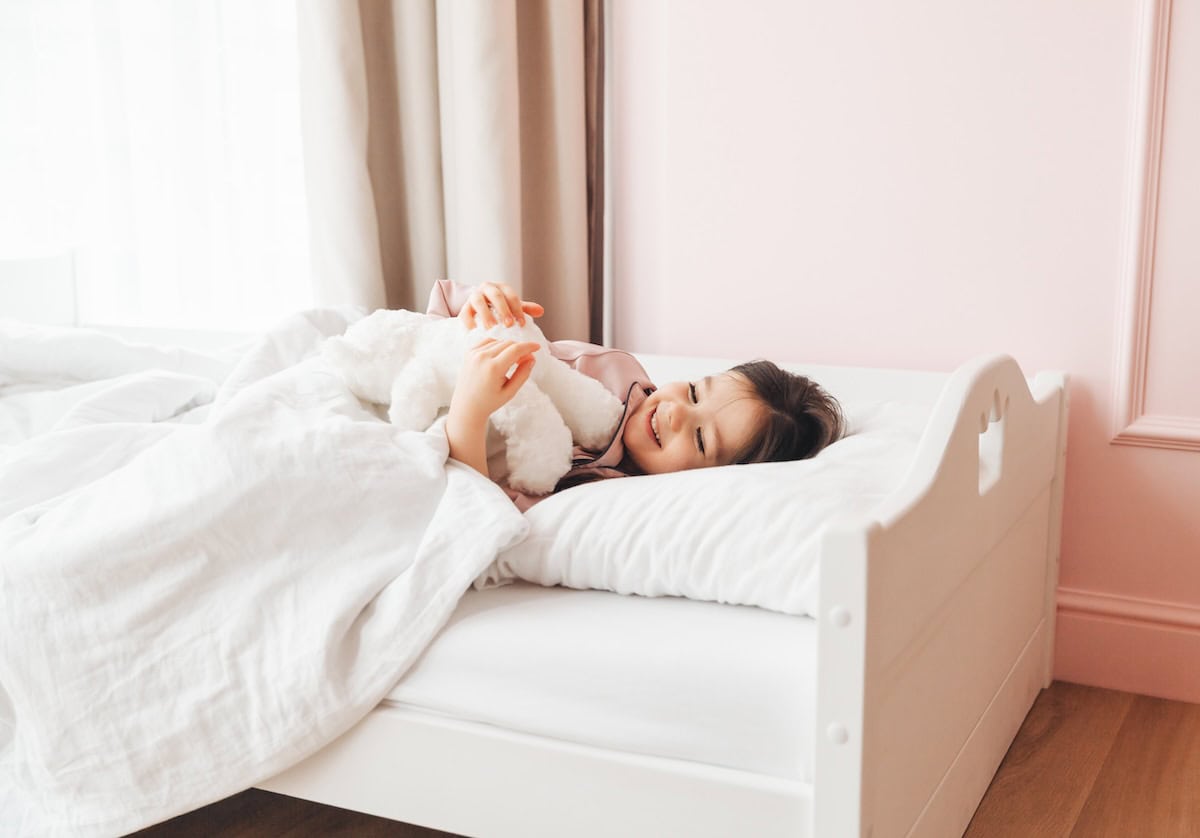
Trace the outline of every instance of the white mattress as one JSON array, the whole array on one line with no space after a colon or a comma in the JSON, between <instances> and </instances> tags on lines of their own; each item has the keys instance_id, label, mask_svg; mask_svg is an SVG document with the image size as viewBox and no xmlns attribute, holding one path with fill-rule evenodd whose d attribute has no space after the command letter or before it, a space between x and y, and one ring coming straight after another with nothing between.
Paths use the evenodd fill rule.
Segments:
<instances>
[{"instance_id":1,"label":"white mattress","mask_svg":"<svg viewBox=\"0 0 1200 838\"><path fill-rule=\"evenodd\" d=\"M521 732L640 754L685 759L811 783L815 719L816 625L813 620L749 608L671 598L648 598L520 584L466 594L449 623L385 701Z\"/></svg>"}]
</instances>

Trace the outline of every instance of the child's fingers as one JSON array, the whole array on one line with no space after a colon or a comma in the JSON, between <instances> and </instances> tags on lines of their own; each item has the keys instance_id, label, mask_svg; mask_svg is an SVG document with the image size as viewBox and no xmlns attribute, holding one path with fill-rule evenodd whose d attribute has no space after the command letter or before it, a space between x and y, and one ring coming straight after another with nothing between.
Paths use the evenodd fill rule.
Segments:
<instances>
[{"instance_id":1,"label":"child's fingers","mask_svg":"<svg viewBox=\"0 0 1200 838\"><path fill-rule=\"evenodd\" d=\"M486 283L478 288L471 296L461 312L461 316L467 329L471 330L477 327L487 329L502 323L507 326L512 326L515 318L523 326L526 322L526 316L539 317L545 314L545 307L535 302L521 300L518 294L509 286Z\"/></svg>"},{"instance_id":2,"label":"child's fingers","mask_svg":"<svg viewBox=\"0 0 1200 838\"><path fill-rule=\"evenodd\" d=\"M475 346L474 351L478 353L482 356L490 360L497 359L504 350L513 345L513 341L509 340L502 340L492 337L488 337Z\"/></svg>"},{"instance_id":3,"label":"child's fingers","mask_svg":"<svg viewBox=\"0 0 1200 838\"><path fill-rule=\"evenodd\" d=\"M478 290L470 297L469 304L473 311L474 317L478 325L483 328L489 328L497 324L489 306L489 302L485 293L481 290Z\"/></svg>"},{"instance_id":4,"label":"child's fingers","mask_svg":"<svg viewBox=\"0 0 1200 838\"><path fill-rule=\"evenodd\" d=\"M479 320L484 328L490 328L497 325L499 322L485 297L477 308Z\"/></svg>"},{"instance_id":5,"label":"child's fingers","mask_svg":"<svg viewBox=\"0 0 1200 838\"><path fill-rule=\"evenodd\" d=\"M541 346L537 341L516 341L512 339L491 337L487 337L478 343L477 348L487 348L489 351L489 357L496 357L501 353L513 347L526 349L528 351L534 351Z\"/></svg>"},{"instance_id":6,"label":"child's fingers","mask_svg":"<svg viewBox=\"0 0 1200 838\"><path fill-rule=\"evenodd\" d=\"M496 322L509 326L513 324L513 318L504 289L490 283L481 286L481 291L485 295L494 315Z\"/></svg>"},{"instance_id":7,"label":"child's fingers","mask_svg":"<svg viewBox=\"0 0 1200 838\"><path fill-rule=\"evenodd\" d=\"M506 341L498 353L494 356L499 363L504 364L506 369L520 360L525 356L530 356L541 346L536 342L514 342Z\"/></svg>"},{"instance_id":8,"label":"child's fingers","mask_svg":"<svg viewBox=\"0 0 1200 838\"><path fill-rule=\"evenodd\" d=\"M519 389L531 375L535 362L535 357L531 355L521 360L517 365L512 375L504 385L504 389Z\"/></svg>"},{"instance_id":9,"label":"child's fingers","mask_svg":"<svg viewBox=\"0 0 1200 838\"><path fill-rule=\"evenodd\" d=\"M506 310L497 314L501 314L506 326L513 326L514 318L521 323L519 324L524 326L524 314L522 310L522 301L515 291L510 286L502 286L501 290L504 300Z\"/></svg>"}]
</instances>

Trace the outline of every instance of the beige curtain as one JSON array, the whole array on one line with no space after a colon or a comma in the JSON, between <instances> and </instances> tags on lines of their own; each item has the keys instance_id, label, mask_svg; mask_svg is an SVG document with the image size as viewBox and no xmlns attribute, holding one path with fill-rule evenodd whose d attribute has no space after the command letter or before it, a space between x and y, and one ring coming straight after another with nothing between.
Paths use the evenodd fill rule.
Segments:
<instances>
[{"instance_id":1,"label":"beige curtain","mask_svg":"<svg viewBox=\"0 0 1200 838\"><path fill-rule=\"evenodd\" d=\"M540 325L551 338L587 338L597 333L588 312L599 304L591 267L599 230L590 231L589 216L598 197L588 189L600 159L595 120L588 117L588 83L595 83L594 0L300 0L299 42L302 77L301 107L313 266L323 302L421 309L434 279L449 277L463 282L506 281L547 308Z\"/></svg>"}]
</instances>

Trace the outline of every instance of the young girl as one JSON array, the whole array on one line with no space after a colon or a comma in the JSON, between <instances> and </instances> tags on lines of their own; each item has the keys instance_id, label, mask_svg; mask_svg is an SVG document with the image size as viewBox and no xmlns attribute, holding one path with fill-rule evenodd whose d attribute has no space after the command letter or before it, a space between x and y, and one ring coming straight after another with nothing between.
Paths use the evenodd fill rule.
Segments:
<instances>
[{"instance_id":1,"label":"young girl","mask_svg":"<svg viewBox=\"0 0 1200 838\"><path fill-rule=\"evenodd\" d=\"M575 448L572 468L555 490L606 477L661 473L728 464L794 460L811 457L842 434L844 421L837 401L808 378L782 370L769 361L754 361L699 380L654 386L639 363L628 353L575 341L551 342L551 354L600 381L625 402L625 412L611 442L602 452ZM538 344L488 339L466 355L445 424L451 456L491 478L487 450L487 425L490 414L508 402L530 376ZM427 313L460 317L469 328L511 324L544 314L542 305L521 299L510 286L491 282L468 288L443 279L433 289ZM498 481L522 511L541 499L512 490ZM505 375L516 364L512 377Z\"/></svg>"}]
</instances>

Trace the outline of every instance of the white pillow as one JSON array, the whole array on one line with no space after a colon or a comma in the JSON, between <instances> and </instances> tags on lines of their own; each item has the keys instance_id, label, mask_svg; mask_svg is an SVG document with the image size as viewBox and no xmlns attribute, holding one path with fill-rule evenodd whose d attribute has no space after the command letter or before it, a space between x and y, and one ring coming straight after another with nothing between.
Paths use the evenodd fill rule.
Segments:
<instances>
[{"instance_id":1,"label":"white pillow","mask_svg":"<svg viewBox=\"0 0 1200 838\"><path fill-rule=\"evenodd\" d=\"M710 468L667 474L604 480L571 488L538 503L526 513L531 527L527 538L503 553L475 583L481 589L520 579L539 584L652 596L670 596L755 606L795 615L816 615L818 554L823 524L844 513L868 513L900 482L910 464L929 413L928 406L891 402L847 410L849 434L810 460Z\"/></svg>"}]
</instances>

